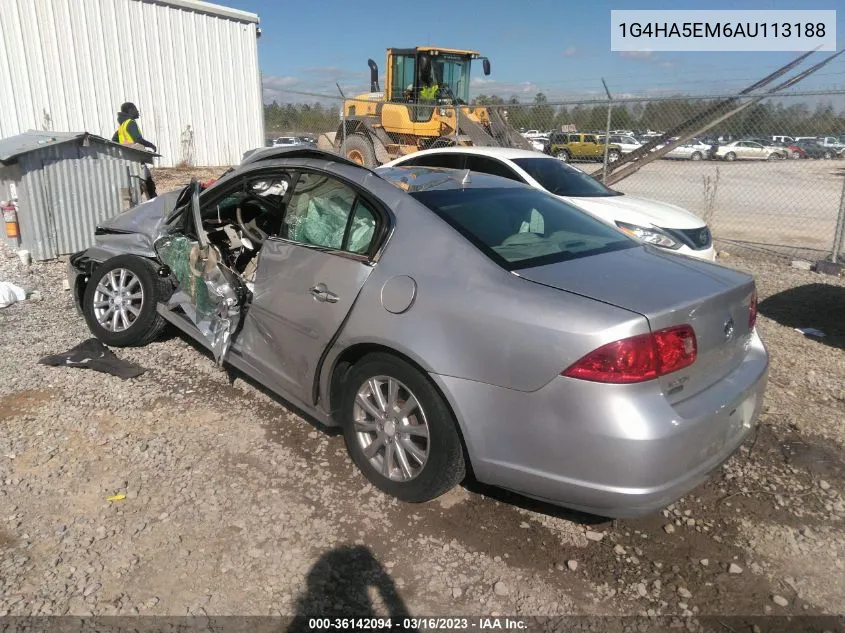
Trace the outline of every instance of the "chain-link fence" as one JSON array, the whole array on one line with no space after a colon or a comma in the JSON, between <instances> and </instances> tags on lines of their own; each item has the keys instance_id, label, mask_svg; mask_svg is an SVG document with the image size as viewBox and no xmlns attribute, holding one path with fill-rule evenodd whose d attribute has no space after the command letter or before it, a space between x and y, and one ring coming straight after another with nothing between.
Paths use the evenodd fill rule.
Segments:
<instances>
[{"instance_id":1,"label":"chain-link fence","mask_svg":"<svg viewBox=\"0 0 845 633\"><path fill-rule=\"evenodd\" d=\"M356 160L378 164L417 149L455 145L492 145L530 148L571 163L626 195L677 205L707 221L718 244L815 259L845 256L845 89L784 94L759 100L738 95L734 104L746 107L708 127L712 120L705 117L696 136L655 161L646 153L635 161L626 160L627 155L713 107L727 96L654 98L588 99L551 103L540 94L529 104L482 96L458 108L444 100L434 105L417 100L384 102L383 98L334 100L308 105L276 104L266 107L267 136L309 134L320 147L344 153ZM614 182L625 162L636 166L631 174Z\"/></svg>"}]
</instances>

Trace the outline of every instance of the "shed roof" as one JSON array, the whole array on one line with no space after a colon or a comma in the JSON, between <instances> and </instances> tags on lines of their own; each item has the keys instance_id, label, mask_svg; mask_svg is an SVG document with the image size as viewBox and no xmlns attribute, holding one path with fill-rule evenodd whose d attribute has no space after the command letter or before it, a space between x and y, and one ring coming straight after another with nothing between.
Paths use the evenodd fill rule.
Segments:
<instances>
[{"instance_id":1,"label":"shed roof","mask_svg":"<svg viewBox=\"0 0 845 633\"><path fill-rule=\"evenodd\" d=\"M53 132L32 130L0 140L0 163L8 164L16 162L17 158L25 154L42 149L48 146L57 145L78 141L92 140L104 144L114 144L140 161L149 162L156 154L124 145L120 145L102 137L83 132Z\"/></svg>"},{"instance_id":2,"label":"shed roof","mask_svg":"<svg viewBox=\"0 0 845 633\"><path fill-rule=\"evenodd\" d=\"M170 6L218 16L231 18L237 20L250 23L259 23L259 17L257 14L219 5L201 0L140 0Z\"/></svg>"}]
</instances>

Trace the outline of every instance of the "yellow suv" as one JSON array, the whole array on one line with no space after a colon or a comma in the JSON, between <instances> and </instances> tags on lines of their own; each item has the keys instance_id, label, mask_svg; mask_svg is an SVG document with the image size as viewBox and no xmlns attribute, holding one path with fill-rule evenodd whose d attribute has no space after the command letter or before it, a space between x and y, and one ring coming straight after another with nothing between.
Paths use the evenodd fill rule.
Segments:
<instances>
[{"instance_id":1,"label":"yellow suv","mask_svg":"<svg viewBox=\"0 0 845 633\"><path fill-rule=\"evenodd\" d=\"M553 132L549 138L549 154L565 162L573 160L594 160L603 161L605 149L605 144L601 141L599 136L595 134ZM620 145L610 143L608 147L608 162L613 163L621 157L622 153Z\"/></svg>"}]
</instances>

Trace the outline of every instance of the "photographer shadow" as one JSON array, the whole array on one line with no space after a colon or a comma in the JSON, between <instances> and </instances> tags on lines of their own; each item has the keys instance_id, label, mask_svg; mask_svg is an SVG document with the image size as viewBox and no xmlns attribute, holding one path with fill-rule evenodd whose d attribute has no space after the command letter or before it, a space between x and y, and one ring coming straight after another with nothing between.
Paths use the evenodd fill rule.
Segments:
<instances>
[{"instance_id":1,"label":"photographer shadow","mask_svg":"<svg viewBox=\"0 0 845 633\"><path fill-rule=\"evenodd\" d=\"M317 561L308 574L306 591L297 601L296 613L286 633L302 633L315 630L308 623L315 618L390 619L394 628L417 632L417 629L402 629L402 620L410 615L389 573L378 561L369 548L362 546L345 546L328 551ZM377 592L387 609L387 614L377 615L371 597L371 591ZM368 629L378 628L371 623ZM348 630L358 630L355 626Z\"/></svg>"}]
</instances>

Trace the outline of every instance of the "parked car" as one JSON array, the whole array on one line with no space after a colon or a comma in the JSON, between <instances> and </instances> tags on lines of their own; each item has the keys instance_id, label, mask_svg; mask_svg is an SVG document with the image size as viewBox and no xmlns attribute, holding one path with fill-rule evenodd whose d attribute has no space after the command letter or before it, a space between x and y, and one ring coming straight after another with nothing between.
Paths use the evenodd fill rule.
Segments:
<instances>
[{"instance_id":1,"label":"parked car","mask_svg":"<svg viewBox=\"0 0 845 633\"><path fill-rule=\"evenodd\" d=\"M296 136L286 136L274 139L273 146L276 147L282 147L302 145L308 145L313 144L306 137Z\"/></svg>"},{"instance_id":2,"label":"parked car","mask_svg":"<svg viewBox=\"0 0 845 633\"><path fill-rule=\"evenodd\" d=\"M534 150L548 154L550 153L550 143L548 137L538 136L539 137L534 137L529 140Z\"/></svg>"},{"instance_id":3,"label":"parked car","mask_svg":"<svg viewBox=\"0 0 845 633\"><path fill-rule=\"evenodd\" d=\"M693 139L677 147L668 152L664 157L668 159L679 159L697 161L707 159L712 146L696 139Z\"/></svg>"},{"instance_id":4,"label":"parked car","mask_svg":"<svg viewBox=\"0 0 845 633\"><path fill-rule=\"evenodd\" d=\"M765 160L784 159L786 156L785 152L772 147L766 147L759 143L751 141L745 141L741 140L728 143L719 147L715 154L716 158L722 159L727 161L744 160Z\"/></svg>"},{"instance_id":5,"label":"parked car","mask_svg":"<svg viewBox=\"0 0 845 633\"><path fill-rule=\"evenodd\" d=\"M597 134L568 133L556 132L549 136L551 155L565 162L573 160L591 160L604 161L605 144L600 142ZM607 145L607 159L609 163L618 160L622 154L622 150L620 146L612 143Z\"/></svg>"},{"instance_id":6,"label":"parked car","mask_svg":"<svg viewBox=\"0 0 845 633\"><path fill-rule=\"evenodd\" d=\"M665 249L705 260L715 260L715 251L710 230L697 216L677 206L624 194L610 189L578 168L535 152L517 149L496 147L454 147L420 151L399 158L384 165L379 169L397 166L422 166L459 169L501 176L550 193L637 239Z\"/></svg>"},{"instance_id":7,"label":"parked car","mask_svg":"<svg viewBox=\"0 0 845 633\"><path fill-rule=\"evenodd\" d=\"M611 144L619 146L623 154L627 154L639 148L643 145L636 138L630 135L611 134L610 139ZM600 143L605 143L605 136L601 134L598 138Z\"/></svg>"},{"instance_id":8,"label":"parked car","mask_svg":"<svg viewBox=\"0 0 845 633\"><path fill-rule=\"evenodd\" d=\"M529 140L537 137L546 136L541 130L532 129L522 133L522 137L523 136Z\"/></svg>"},{"instance_id":9,"label":"parked car","mask_svg":"<svg viewBox=\"0 0 845 633\"><path fill-rule=\"evenodd\" d=\"M785 158L790 159L797 158L793 150L791 150L788 143L761 137L748 137L741 140L754 142L758 143L764 147L773 149L773 150L778 152Z\"/></svg>"},{"instance_id":10,"label":"parked car","mask_svg":"<svg viewBox=\"0 0 845 633\"><path fill-rule=\"evenodd\" d=\"M197 183L146 202L101 224L94 246L69 258L71 287L92 334L110 346L146 345L169 323L210 350L217 362L233 366L325 425L341 426L350 456L367 479L383 491L407 502L436 498L460 482L470 467L477 480L563 505L607 516L630 516L653 512L693 489L736 450L756 425L767 379L768 354L756 331L756 292L753 277L732 269L675 255L639 243L554 196L504 178L423 167L370 170L338 156L306 147L258 153L202 191Z\"/></svg>"},{"instance_id":11,"label":"parked car","mask_svg":"<svg viewBox=\"0 0 845 633\"><path fill-rule=\"evenodd\" d=\"M807 154L805 150L801 146L797 144L793 141L788 144L788 147L791 153L791 158L796 159L800 159L807 158Z\"/></svg>"},{"instance_id":12,"label":"parked car","mask_svg":"<svg viewBox=\"0 0 845 633\"><path fill-rule=\"evenodd\" d=\"M822 159L831 159L837 156L837 152L832 148L823 146L814 139L805 139L807 138L795 142L796 145L803 150L805 158Z\"/></svg>"}]
</instances>

